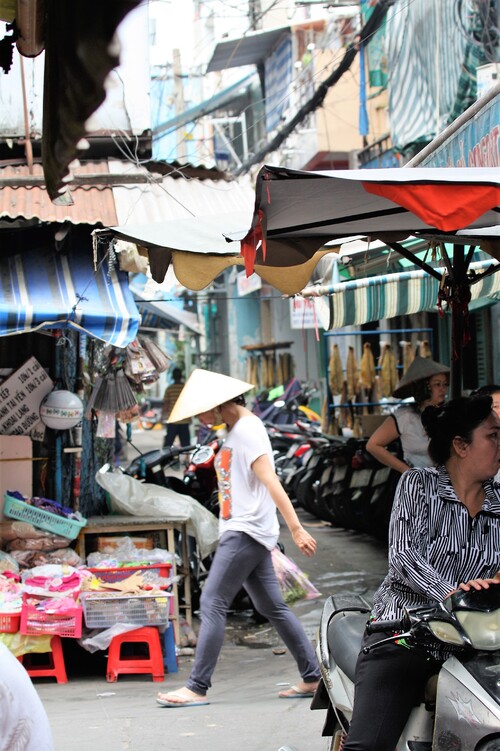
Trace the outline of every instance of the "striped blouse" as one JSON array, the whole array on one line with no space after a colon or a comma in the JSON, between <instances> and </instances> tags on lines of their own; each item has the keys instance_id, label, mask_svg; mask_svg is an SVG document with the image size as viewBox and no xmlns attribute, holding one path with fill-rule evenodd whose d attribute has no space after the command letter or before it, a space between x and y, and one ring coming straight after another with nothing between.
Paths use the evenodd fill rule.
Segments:
<instances>
[{"instance_id":1,"label":"striped blouse","mask_svg":"<svg viewBox=\"0 0 500 751\"><path fill-rule=\"evenodd\" d=\"M374 596L373 616L378 619L400 619L405 608L426 606L442 600L461 583L477 578L493 577L500 569L500 485L492 480L484 481L485 500L481 510L473 519L457 496L444 465L435 468L413 469L403 474L396 491L389 533L389 572Z\"/></svg>"}]
</instances>

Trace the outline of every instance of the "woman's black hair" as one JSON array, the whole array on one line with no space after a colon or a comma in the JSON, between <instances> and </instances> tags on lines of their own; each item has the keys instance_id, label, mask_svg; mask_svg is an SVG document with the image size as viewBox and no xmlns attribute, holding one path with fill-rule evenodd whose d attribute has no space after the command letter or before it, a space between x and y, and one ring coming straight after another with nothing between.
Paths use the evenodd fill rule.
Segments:
<instances>
[{"instance_id":1,"label":"woman's black hair","mask_svg":"<svg viewBox=\"0 0 500 751\"><path fill-rule=\"evenodd\" d=\"M246 402L244 394L243 394L239 396L238 396L231 400L229 400L241 406L246 406Z\"/></svg>"},{"instance_id":2,"label":"woman's black hair","mask_svg":"<svg viewBox=\"0 0 500 751\"><path fill-rule=\"evenodd\" d=\"M495 393L500 393L500 385L494 384L489 384L481 387L471 392L471 397L486 395L492 395Z\"/></svg>"},{"instance_id":3,"label":"woman's black hair","mask_svg":"<svg viewBox=\"0 0 500 751\"><path fill-rule=\"evenodd\" d=\"M422 404L430 398L431 394L430 383L429 385L430 378L425 378L419 380L414 383L413 390L413 395L417 406Z\"/></svg>"},{"instance_id":4,"label":"woman's black hair","mask_svg":"<svg viewBox=\"0 0 500 751\"><path fill-rule=\"evenodd\" d=\"M430 439L428 449L429 455L435 464L444 464L450 457L454 438L459 437L468 443L472 441L472 433L492 413L492 398L488 395L477 395L479 396L462 397L449 401L438 407L429 406L423 412L421 418L424 428Z\"/></svg>"}]
</instances>

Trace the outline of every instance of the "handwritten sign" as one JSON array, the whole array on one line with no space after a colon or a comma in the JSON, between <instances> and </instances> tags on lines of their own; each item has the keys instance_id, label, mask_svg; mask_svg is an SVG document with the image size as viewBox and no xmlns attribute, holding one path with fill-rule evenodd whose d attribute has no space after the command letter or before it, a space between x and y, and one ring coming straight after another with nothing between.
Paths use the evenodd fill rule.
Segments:
<instances>
[{"instance_id":1,"label":"handwritten sign","mask_svg":"<svg viewBox=\"0 0 500 751\"><path fill-rule=\"evenodd\" d=\"M0 434L7 435L29 435L40 419L39 414L40 401L53 389L54 384L47 373L34 356L29 360L4 381L0 385Z\"/></svg>"},{"instance_id":2,"label":"handwritten sign","mask_svg":"<svg viewBox=\"0 0 500 751\"><path fill-rule=\"evenodd\" d=\"M318 324L314 306L314 301L298 297L290 299L290 320L291 328L300 330L305 329L312 329L317 328Z\"/></svg>"}]
</instances>

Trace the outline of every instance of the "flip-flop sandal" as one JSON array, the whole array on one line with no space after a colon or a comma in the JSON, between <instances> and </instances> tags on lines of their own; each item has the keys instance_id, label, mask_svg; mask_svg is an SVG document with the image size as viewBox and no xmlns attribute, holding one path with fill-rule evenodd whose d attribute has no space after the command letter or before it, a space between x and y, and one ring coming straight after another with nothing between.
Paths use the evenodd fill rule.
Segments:
<instances>
[{"instance_id":1,"label":"flip-flop sandal","mask_svg":"<svg viewBox=\"0 0 500 751\"><path fill-rule=\"evenodd\" d=\"M178 697L184 700L180 701L170 701L166 699L161 699L159 695L156 700L159 705L163 707L177 708L180 707L189 707L196 706L207 705L211 702L203 698L195 699L191 699L187 698L180 692L173 691L167 693L167 695Z\"/></svg>"},{"instance_id":2,"label":"flip-flop sandal","mask_svg":"<svg viewBox=\"0 0 500 751\"><path fill-rule=\"evenodd\" d=\"M292 686L291 688L278 693L279 698L289 699L302 698L313 698L315 691L311 690L302 690L296 686Z\"/></svg>"}]
</instances>

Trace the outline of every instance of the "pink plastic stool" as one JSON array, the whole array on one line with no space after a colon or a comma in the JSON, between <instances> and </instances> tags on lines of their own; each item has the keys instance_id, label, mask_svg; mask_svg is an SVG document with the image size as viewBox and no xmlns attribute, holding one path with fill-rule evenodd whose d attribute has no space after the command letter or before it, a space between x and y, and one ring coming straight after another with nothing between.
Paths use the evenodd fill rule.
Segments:
<instances>
[{"instance_id":1,"label":"pink plastic stool","mask_svg":"<svg viewBox=\"0 0 500 751\"><path fill-rule=\"evenodd\" d=\"M27 653L17 658L22 662L30 677L34 678L39 677L55 677L58 683L68 683L61 640L60 636L54 635L51 640L51 652L43 653L48 659L47 665L37 665L33 664L33 657L32 653Z\"/></svg>"},{"instance_id":2,"label":"pink plastic stool","mask_svg":"<svg viewBox=\"0 0 500 751\"><path fill-rule=\"evenodd\" d=\"M154 627L143 627L113 637L109 647L106 678L107 682L116 682L119 674L151 674L154 682L164 681L164 669L162 652L158 629ZM121 657L121 646L130 643L143 643L148 644L149 656Z\"/></svg>"}]
</instances>

